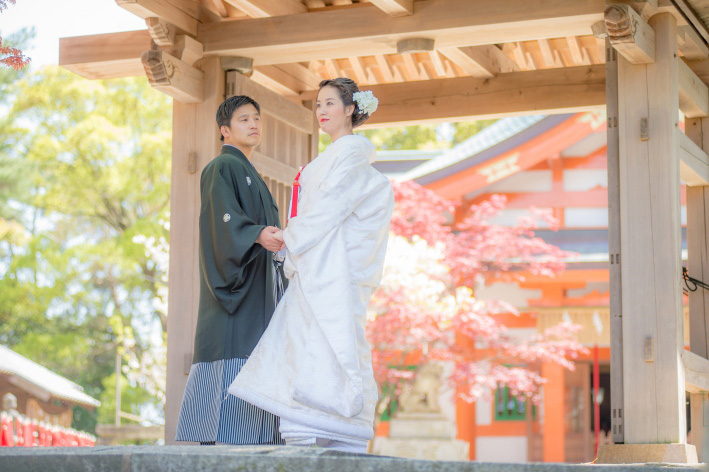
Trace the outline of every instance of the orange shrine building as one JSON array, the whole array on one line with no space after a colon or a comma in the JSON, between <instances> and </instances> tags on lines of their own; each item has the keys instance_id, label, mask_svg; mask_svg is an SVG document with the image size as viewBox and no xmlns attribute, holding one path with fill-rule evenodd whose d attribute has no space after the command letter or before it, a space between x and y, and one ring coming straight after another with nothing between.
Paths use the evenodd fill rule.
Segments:
<instances>
[{"instance_id":1,"label":"orange shrine building","mask_svg":"<svg viewBox=\"0 0 709 472\"><path fill-rule=\"evenodd\" d=\"M588 112L572 114L520 116L500 119L471 138L447 151L381 151L375 166L392 178L413 180L447 198L474 204L497 194L507 197L507 204L493 222L511 226L532 207L551 209L559 224L558 231L542 225L534 234L549 243L576 254L567 261L566 271L553 278L527 274L518 283L489 280L475 291L476 297L503 300L518 308L520 315L498 315L511 336L527 337L565 320L583 326L577 338L589 350L575 362L575 372L556 365L535 365L547 382L543 388L541 404L534 407L508 395L504 387L471 405L456 399L455 411L458 438L470 443L470 459L488 462L591 462L595 456L593 387L594 351L598 359L599 444L611 443L609 271L608 230L608 186L605 115ZM686 260L686 193L682 185L683 260ZM685 345L689 344L686 302L685 296ZM381 424L376 434L387 435L387 424Z\"/></svg>"}]
</instances>

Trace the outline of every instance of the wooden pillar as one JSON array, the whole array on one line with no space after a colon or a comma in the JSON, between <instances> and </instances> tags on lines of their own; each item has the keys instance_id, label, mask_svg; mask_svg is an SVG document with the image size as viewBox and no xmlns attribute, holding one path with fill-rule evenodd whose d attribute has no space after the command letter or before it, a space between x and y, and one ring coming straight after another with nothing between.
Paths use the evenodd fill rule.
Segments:
<instances>
[{"instance_id":1,"label":"wooden pillar","mask_svg":"<svg viewBox=\"0 0 709 472\"><path fill-rule=\"evenodd\" d=\"M167 444L174 444L177 418L192 359L199 298L198 223L200 205L199 184L201 171L220 151L219 131L215 121L218 106L225 98L225 72L220 68L219 58L211 57L202 60L198 65L204 73L204 102L188 104L173 100L173 125L170 242L167 355L167 376L165 418L165 439Z\"/></svg>"},{"instance_id":2,"label":"wooden pillar","mask_svg":"<svg viewBox=\"0 0 709 472\"><path fill-rule=\"evenodd\" d=\"M623 382L623 437L626 444L686 443L684 374L681 353L683 348L682 331L680 205L680 185L678 147L678 89L676 21L668 12L651 17L650 24L655 32L655 63L633 65L619 55L617 60L618 80L619 196L620 243Z\"/></svg>"},{"instance_id":3,"label":"wooden pillar","mask_svg":"<svg viewBox=\"0 0 709 472\"><path fill-rule=\"evenodd\" d=\"M543 363L540 375L548 381L544 386L543 397L543 462L565 462L565 402L564 369L560 365L549 363Z\"/></svg>"},{"instance_id":4,"label":"wooden pillar","mask_svg":"<svg viewBox=\"0 0 709 472\"><path fill-rule=\"evenodd\" d=\"M703 281L709 280L709 256L707 230L709 223L709 186L687 186L687 238L688 256L687 269L690 276ZM690 351L704 358L709 358L709 292L700 288L689 293ZM692 393L690 397L692 443L697 447L698 459L706 462L707 458L703 454L703 443L709 439L709 396L705 393ZM685 125L686 133L697 145L705 150L709 150L709 118L687 119Z\"/></svg>"}]
</instances>

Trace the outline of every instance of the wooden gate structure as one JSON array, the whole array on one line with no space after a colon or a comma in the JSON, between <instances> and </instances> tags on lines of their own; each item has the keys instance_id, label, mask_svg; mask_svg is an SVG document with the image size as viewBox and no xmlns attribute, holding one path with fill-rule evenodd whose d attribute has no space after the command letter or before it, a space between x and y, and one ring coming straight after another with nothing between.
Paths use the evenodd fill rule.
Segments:
<instances>
[{"instance_id":1,"label":"wooden gate structure","mask_svg":"<svg viewBox=\"0 0 709 472\"><path fill-rule=\"evenodd\" d=\"M219 150L218 130L214 122L216 107L227 96L245 92L261 102L265 117L265 139L254 159L282 207L286 208L289 183L297 168L317 154L317 132L310 105L320 79L348 75L380 98L380 107L367 126L379 126L607 108L612 335L612 412L616 460L652 460L691 461L694 450L686 441L685 391L691 393L693 442L700 447L704 428L709 426L709 292L690 293L691 352L684 350L682 332L680 178L689 186L687 200L689 275L709 280L709 155L709 0L115 0L117 5L145 19L147 30L61 39L60 65L89 79L146 75L152 86L174 98L166 432L168 444L174 436L176 418L191 359L198 300L197 228L199 171Z\"/></svg>"}]
</instances>

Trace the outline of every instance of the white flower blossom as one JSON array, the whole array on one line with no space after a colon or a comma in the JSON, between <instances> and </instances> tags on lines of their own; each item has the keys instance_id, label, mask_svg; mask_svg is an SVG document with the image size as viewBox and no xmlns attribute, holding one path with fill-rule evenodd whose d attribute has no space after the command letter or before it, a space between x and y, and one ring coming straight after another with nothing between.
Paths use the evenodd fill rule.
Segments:
<instances>
[{"instance_id":1,"label":"white flower blossom","mask_svg":"<svg viewBox=\"0 0 709 472\"><path fill-rule=\"evenodd\" d=\"M372 113L377 110L379 101L374 95L372 91L366 90L368 91L360 91L353 94L353 99L357 104L359 111L367 115L371 116Z\"/></svg>"}]
</instances>

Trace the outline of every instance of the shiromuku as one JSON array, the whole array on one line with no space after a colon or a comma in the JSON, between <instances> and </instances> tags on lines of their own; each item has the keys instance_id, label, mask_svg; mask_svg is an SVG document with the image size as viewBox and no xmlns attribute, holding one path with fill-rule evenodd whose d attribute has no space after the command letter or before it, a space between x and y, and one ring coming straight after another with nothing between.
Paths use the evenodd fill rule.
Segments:
<instances>
[{"instance_id":1,"label":"shiromuku","mask_svg":"<svg viewBox=\"0 0 709 472\"><path fill-rule=\"evenodd\" d=\"M367 441L373 437L373 423L378 396L372 368L370 347L365 337L366 308L373 291L380 283L394 199L390 181L370 165L375 157L374 146L367 138L352 134L352 128L363 122L376 107L375 98L367 95L357 95L356 84L347 78L322 82L318 97L316 114L323 130L332 137L334 143L303 169L298 182L297 215L291 218L283 234L286 247L285 271L289 285L265 333L229 389L230 393L281 418L280 433L288 445L315 445L353 452L366 452Z\"/></svg>"}]
</instances>

